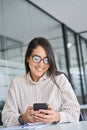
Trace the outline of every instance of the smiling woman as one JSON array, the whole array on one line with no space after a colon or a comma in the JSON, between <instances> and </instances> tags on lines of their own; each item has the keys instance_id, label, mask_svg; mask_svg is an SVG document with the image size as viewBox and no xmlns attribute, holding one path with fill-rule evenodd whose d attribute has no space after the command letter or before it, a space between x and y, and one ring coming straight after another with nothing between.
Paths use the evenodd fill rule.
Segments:
<instances>
[{"instance_id":1,"label":"smiling woman","mask_svg":"<svg viewBox=\"0 0 87 130\"><path fill-rule=\"evenodd\" d=\"M38 122L49 123L57 122L55 123L62 122L70 122L79 121L80 109L80 107L75 94L70 83L64 74L57 71L53 50L51 45L48 40L42 37L37 37L30 41L30 42L26 51L25 58L25 64L26 74L24 75L17 76L13 79L7 95L7 100L4 107L2 114L2 119L4 126L22 125L28 123L34 123ZM42 103L40 104L46 103L47 105L47 109L42 108L38 110L34 110L33 105L36 103Z\"/></svg>"}]
</instances>

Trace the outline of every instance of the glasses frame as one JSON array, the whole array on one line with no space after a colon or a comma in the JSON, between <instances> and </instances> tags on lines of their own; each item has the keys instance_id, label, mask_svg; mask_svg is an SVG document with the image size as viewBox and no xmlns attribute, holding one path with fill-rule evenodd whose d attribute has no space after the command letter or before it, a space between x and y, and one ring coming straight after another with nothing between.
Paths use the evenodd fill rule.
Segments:
<instances>
[{"instance_id":1,"label":"glasses frame","mask_svg":"<svg viewBox=\"0 0 87 130\"><path fill-rule=\"evenodd\" d=\"M39 62L43 61L44 64L49 64L48 58L48 57L41 58L40 56L36 55L31 55L32 59L35 63L39 63ZM34 61L36 60L33 58L36 58L34 57L39 58L38 61ZM45 60L48 61L48 62L45 62ZM48 60L46 60L46 59L47 59Z\"/></svg>"}]
</instances>

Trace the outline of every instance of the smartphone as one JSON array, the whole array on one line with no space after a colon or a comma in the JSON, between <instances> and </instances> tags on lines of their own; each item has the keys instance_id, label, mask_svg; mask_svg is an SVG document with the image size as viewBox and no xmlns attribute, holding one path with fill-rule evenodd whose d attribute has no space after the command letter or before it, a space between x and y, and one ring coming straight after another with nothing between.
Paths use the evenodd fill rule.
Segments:
<instances>
[{"instance_id":1,"label":"smartphone","mask_svg":"<svg viewBox=\"0 0 87 130\"><path fill-rule=\"evenodd\" d=\"M38 111L39 109L43 109L47 110L48 108L48 107L47 103L34 103L33 106L33 110Z\"/></svg>"}]
</instances>

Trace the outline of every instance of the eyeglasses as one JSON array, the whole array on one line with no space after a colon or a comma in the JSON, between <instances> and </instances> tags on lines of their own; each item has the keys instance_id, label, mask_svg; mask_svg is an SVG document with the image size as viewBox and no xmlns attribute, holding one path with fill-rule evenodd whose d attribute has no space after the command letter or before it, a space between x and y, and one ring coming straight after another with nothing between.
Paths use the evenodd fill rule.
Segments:
<instances>
[{"instance_id":1,"label":"eyeglasses","mask_svg":"<svg viewBox=\"0 0 87 130\"><path fill-rule=\"evenodd\" d=\"M36 63L42 62L40 61L42 60L44 64L48 64L49 62L47 57L43 58L43 60L40 56L34 55L32 55L32 60Z\"/></svg>"}]
</instances>

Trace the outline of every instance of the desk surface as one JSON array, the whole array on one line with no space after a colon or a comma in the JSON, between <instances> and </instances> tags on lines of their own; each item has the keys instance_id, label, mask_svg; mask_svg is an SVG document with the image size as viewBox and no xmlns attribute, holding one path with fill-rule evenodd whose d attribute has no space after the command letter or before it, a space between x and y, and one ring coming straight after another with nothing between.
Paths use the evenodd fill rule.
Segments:
<instances>
[{"instance_id":1,"label":"desk surface","mask_svg":"<svg viewBox=\"0 0 87 130\"><path fill-rule=\"evenodd\" d=\"M59 124L54 125L43 128L39 129L40 130L87 130L87 121L80 121L82 122L73 123Z\"/></svg>"},{"instance_id":2,"label":"desk surface","mask_svg":"<svg viewBox=\"0 0 87 130\"><path fill-rule=\"evenodd\" d=\"M80 105L80 109L82 110L87 109L87 104L82 104L84 105Z\"/></svg>"},{"instance_id":3,"label":"desk surface","mask_svg":"<svg viewBox=\"0 0 87 130\"><path fill-rule=\"evenodd\" d=\"M34 128L33 130L37 130L36 129L38 130L87 130L87 121L79 121L81 122L72 123L58 124L53 125L41 128L37 128L39 129L35 128L37 129ZM17 129L10 129L11 130L32 130L32 129L26 128L21 128ZM0 127L0 130L10 130L8 129L10 128L6 128Z\"/></svg>"}]
</instances>

